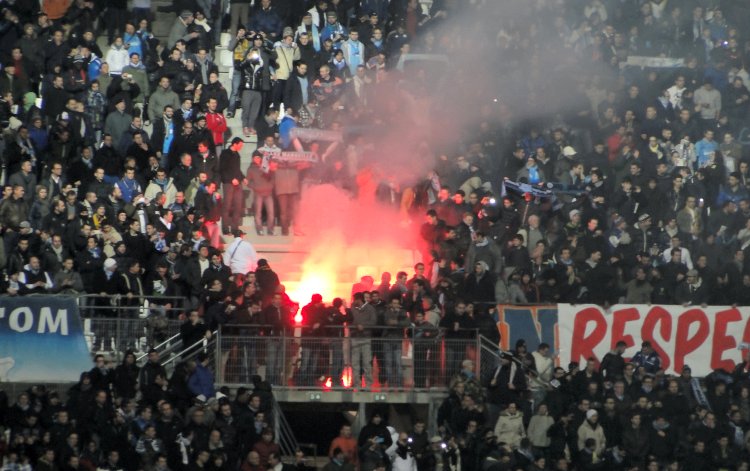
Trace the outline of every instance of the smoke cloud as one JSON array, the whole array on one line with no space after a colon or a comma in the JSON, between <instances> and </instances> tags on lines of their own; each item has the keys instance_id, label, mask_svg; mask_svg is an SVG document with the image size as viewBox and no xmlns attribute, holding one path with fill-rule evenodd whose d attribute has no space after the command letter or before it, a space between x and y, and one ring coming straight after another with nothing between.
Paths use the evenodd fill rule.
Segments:
<instances>
[{"instance_id":1,"label":"smoke cloud","mask_svg":"<svg viewBox=\"0 0 750 471\"><path fill-rule=\"evenodd\" d=\"M327 302L336 296L349 301L352 284L364 275L373 276L377 285L381 273L387 271L393 274L400 270L412 271L413 257L411 250L416 244L415 232L403 224L396 210L370 201L363 201L353 198L347 193L331 185L318 185L305 190L301 204L298 222L308 236L300 241L310 253L304 262L300 283L290 289L290 296L300 302L307 302L312 294L320 293Z\"/></svg>"},{"instance_id":2,"label":"smoke cloud","mask_svg":"<svg viewBox=\"0 0 750 471\"><path fill-rule=\"evenodd\" d=\"M445 0L445 16L431 21L432 27L410 41L411 52L445 55L447 62L416 62L401 72L390 69L384 82L375 83L374 118L366 124L357 126L360 130L345 153L353 182L362 170L369 173L375 185L384 181L401 190L428 179L428 173L442 165L450 165L454 157L465 152L472 143L481 142L490 162L493 182L502 181L500 170L521 129L526 123L533 122L541 129L564 124L564 117L577 116L584 120L590 118L591 106L585 94L585 86L594 76L607 77L613 74L607 65L591 65L581 60L565 42L557 18L567 14L559 1L492 0L465 7L462 1ZM299 221L306 234L310 256L304 266L303 280L295 294L305 302L313 292L323 291L347 298L350 292L341 292L369 268L377 283L381 271L396 271L411 266L414 261L404 249L417 247L423 210L409 215L375 204L371 189L359 186L360 196L355 198L330 186L311 187L303 193Z\"/></svg>"}]
</instances>

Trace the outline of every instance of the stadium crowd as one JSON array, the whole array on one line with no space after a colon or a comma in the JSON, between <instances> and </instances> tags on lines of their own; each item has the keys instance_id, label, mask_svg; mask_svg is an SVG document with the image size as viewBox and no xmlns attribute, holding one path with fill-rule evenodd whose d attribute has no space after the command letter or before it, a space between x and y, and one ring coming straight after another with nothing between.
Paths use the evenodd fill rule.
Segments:
<instances>
[{"instance_id":1,"label":"stadium crowd","mask_svg":"<svg viewBox=\"0 0 750 471\"><path fill-rule=\"evenodd\" d=\"M251 263L232 263L233 251L221 258L222 232L238 234L243 216L253 214L257 234L300 234L304 228L292 224L305 186L329 182L362 198L372 198L402 211L405 220L428 220L419 228L427 291L440 286L446 297L478 304L553 302L719 304L749 304L750 270L744 260L750 241L749 165L742 140L750 104L745 65L747 41L739 27L748 9L714 2L521 2L505 6L515 20L502 19L489 1L463 8L451 1L435 1L426 14L416 1L257 2L250 13L244 2L230 2L231 89L223 88L213 54L223 15L187 0L178 3L168 39L160 41L149 31L150 9L145 6L121 14L119 7L81 1L61 9L51 0L42 12L7 3L2 26L4 74L0 74L4 178L0 207L2 292L9 295L49 293L100 293L129 296L178 295L192 300L181 307L194 309L218 277L224 294L255 267L254 251L246 246L238 254ZM449 143L440 142L440 118L418 133L399 147L434 168L427 179L398 180L379 158L388 115L399 125L397 108L413 99L432 110L452 103L450 85L461 82L460 69L410 61L415 51L429 58L454 56L461 45L448 40L471 14L498 19L497 23L480 22L477 31L489 34L493 53L476 70L498 80L476 80L477 96L458 87L456 96L481 110ZM248 169L239 166L244 140L256 135L259 146ZM317 163L283 160L281 150L316 155ZM232 136L226 119L241 111L242 136ZM218 253L217 273L230 266L232 282L208 268ZM104 55L96 40L106 29L111 46ZM499 100L492 91L526 88ZM301 141L294 128L316 131ZM655 58L645 68L642 56ZM114 11L118 21L104 21Z\"/></svg>"},{"instance_id":2,"label":"stadium crowd","mask_svg":"<svg viewBox=\"0 0 750 471\"><path fill-rule=\"evenodd\" d=\"M583 365L555 366L547 344L530 353L521 339L513 351L502 353L496 367L478 376L470 359L463 362L460 371L452 378L450 392L438 409L436 417L416 418L406 431L388 425L388 409L373 409L356 437L349 423L342 424L339 435L325 443L330 461L323 467L326 471L503 470L543 471L548 470L746 470L750 462L750 361L743 362L732 372L717 371L705 378L705 391L686 365L678 377L665 376L659 355L647 341L632 359L623 358L626 342L621 342L599 362L592 358ZM274 437L273 389L259 375L252 378L253 388L215 388L206 353L178 365L169 379L156 351L151 351L145 364L139 367L134 354L128 350L118 365L97 354L92 369L81 374L79 382L66 391L51 391L39 384L19 394L11 405L7 394L0 389L0 429L4 431L0 447L4 471L149 471L188 470L235 471L286 470L311 471L313 464L300 449L282 464L280 448Z\"/></svg>"},{"instance_id":3,"label":"stadium crowd","mask_svg":"<svg viewBox=\"0 0 750 471\"><path fill-rule=\"evenodd\" d=\"M380 323L362 292L386 293L405 309L392 325L423 324L425 329L477 328L497 303L556 303L750 304L750 263L744 263L750 244L750 164L745 145L750 100L748 62L750 9L742 2L711 0L542 0L519 2L435 0L425 11L417 0L285 0L175 1L168 39L159 41L150 30L155 9L149 1L43 1L0 1L0 125L3 129L0 264L4 269L0 290L7 296L90 293L117 296L137 306L150 297L150 316L187 314L186 331L206 333L195 324L224 323L229 315L269 313L283 330L281 282L264 260L248 266L233 260L242 243L241 219L253 214L257 235L301 233L294 216L306 185L328 183L398 209L420 235L423 259L411 281L406 273L383 277L383 290L364 279L354 298L354 324ZM328 471L350 470L661 469L678 470L747 469L750 458L750 362L706 378L704 394L686 367L679 378L667 378L648 343L627 363L621 345L602 359L555 368L547 345L530 354L522 343L485 376L464 362L438 415L398 433L386 428L387 417L376 413L355 439L346 426L331 447ZM307 469L302 453L292 465L281 463L272 428L270 384L258 379L253 390L216 392L204 356L179 366L170 378L154 358L139 369L131 352L113 369L102 356L65 397L38 387L0 404L2 470L242 471ZM399 140L386 129L395 123L405 130L420 127L401 107L418 102L435 126L395 143L400 151L431 162L427 178L394 179L394 163L378 166L381 147ZM234 62L229 90L222 85L213 48L227 29ZM259 144L249 168L240 168L240 151L253 135ZM279 151L315 152L318 162L291 162L278 156ZM240 110L241 135L231 135L227 121ZM439 63L408 65L415 51ZM321 131L308 143L293 129ZM237 239L223 252L222 232ZM109 47L102 51L98 40L106 31ZM252 247L242 247L245 261L255 256ZM476 322L457 310L476 312Z\"/></svg>"}]
</instances>

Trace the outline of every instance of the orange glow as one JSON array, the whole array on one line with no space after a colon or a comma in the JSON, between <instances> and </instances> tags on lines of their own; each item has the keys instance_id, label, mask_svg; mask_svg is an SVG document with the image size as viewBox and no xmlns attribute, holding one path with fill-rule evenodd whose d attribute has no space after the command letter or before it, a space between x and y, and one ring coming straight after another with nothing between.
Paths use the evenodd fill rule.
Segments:
<instances>
[{"instance_id":1,"label":"orange glow","mask_svg":"<svg viewBox=\"0 0 750 471\"><path fill-rule=\"evenodd\" d=\"M416 234L412 227L403 227L397 210L385 208L367 200L361 201L351 199L349 195L330 185L320 185L308 189L300 203L298 222L307 235L294 241L295 249L308 253L299 269L298 280L285 278L284 283L291 298L303 305L310 301L312 294L322 294L324 302L329 303L337 296L349 303L353 284L360 281L360 276L369 275L373 277L377 286L382 272L390 272L395 282L395 274L402 269L411 274L413 265L421 258L418 253L409 249L416 246ZM321 207L326 210L321 214Z\"/></svg>"},{"instance_id":2,"label":"orange glow","mask_svg":"<svg viewBox=\"0 0 750 471\"><path fill-rule=\"evenodd\" d=\"M327 389L333 388L332 387L332 379L331 377L327 377L324 383L324 387Z\"/></svg>"},{"instance_id":3,"label":"orange glow","mask_svg":"<svg viewBox=\"0 0 750 471\"><path fill-rule=\"evenodd\" d=\"M289 287L288 292L289 297L302 305L310 301L313 294L322 294L325 300L330 300L337 296L341 296L336 292L336 277L335 273L328 271L324 265L315 263L309 259L304 262L302 277L298 283ZM300 324L303 320L301 314L297 314L294 320ZM299 317L299 322L296 318Z\"/></svg>"},{"instance_id":4,"label":"orange glow","mask_svg":"<svg viewBox=\"0 0 750 471\"><path fill-rule=\"evenodd\" d=\"M344 368L341 379L342 383L345 388L348 388L352 386L352 370L350 366L348 366Z\"/></svg>"}]
</instances>

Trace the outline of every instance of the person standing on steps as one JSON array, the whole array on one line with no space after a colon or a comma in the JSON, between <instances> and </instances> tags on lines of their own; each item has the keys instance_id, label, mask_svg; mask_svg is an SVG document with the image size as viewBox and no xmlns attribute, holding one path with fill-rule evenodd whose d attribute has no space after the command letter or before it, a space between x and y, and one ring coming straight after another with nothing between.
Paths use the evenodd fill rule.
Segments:
<instances>
[{"instance_id":1,"label":"person standing on steps","mask_svg":"<svg viewBox=\"0 0 750 471\"><path fill-rule=\"evenodd\" d=\"M243 238L247 233L236 227L233 231L234 240L227 246L223 256L225 265L229 266L233 274L245 274L249 272L255 271L258 258L255 250L252 244Z\"/></svg>"},{"instance_id":2,"label":"person standing on steps","mask_svg":"<svg viewBox=\"0 0 750 471\"><path fill-rule=\"evenodd\" d=\"M238 137L233 138L229 147L221 152L220 161L220 173L224 196L222 219L223 232L228 233L233 229L237 229L241 223L241 219L243 214L243 185L247 185L247 179L245 178L240 166L240 152L244 145L244 141Z\"/></svg>"},{"instance_id":3,"label":"person standing on steps","mask_svg":"<svg viewBox=\"0 0 750 471\"><path fill-rule=\"evenodd\" d=\"M224 146L224 136L228 128L226 120L223 114L217 111L218 105L218 101L215 97L208 98L207 107L208 111L206 115L206 119L207 123L206 126L211 132L214 144L216 148L217 155L221 152Z\"/></svg>"}]
</instances>

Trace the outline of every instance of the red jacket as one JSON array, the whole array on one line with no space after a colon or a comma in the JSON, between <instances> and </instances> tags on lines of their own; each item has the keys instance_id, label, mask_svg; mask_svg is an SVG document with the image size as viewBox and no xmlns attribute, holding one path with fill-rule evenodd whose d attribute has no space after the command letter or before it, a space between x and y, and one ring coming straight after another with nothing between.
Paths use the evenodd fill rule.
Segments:
<instances>
[{"instance_id":1,"label":"red jacket","mask_svg":"<svg viewBox=\"0 0 750 471\"><path fill-rule=\"evenodd\" d=\"M273 442L268 443L262 440L253 445L252 450L257 452L260 456L260 465L265 468L268 464L268 459L271 453L279 454L280 450L279 445Z\"/></svg>"},{"instance_id":2,"label":"red jacket","mask_svg":"<svg viewBox=\"0 0 750 471\"><path fill-rule=\"evenodd\" d=\"M228 129L227 125L226 120L223 114L219 113L210 113L210 112L206 114L207 126L206 126L212 133L212 135L215 145L224 145L224 134Z\"/></svg>"}]
</instances>

